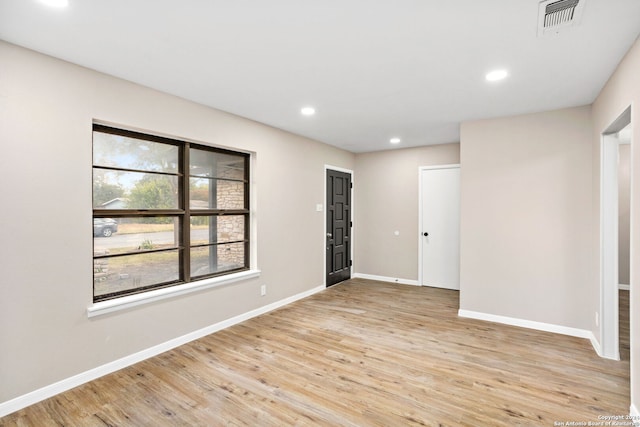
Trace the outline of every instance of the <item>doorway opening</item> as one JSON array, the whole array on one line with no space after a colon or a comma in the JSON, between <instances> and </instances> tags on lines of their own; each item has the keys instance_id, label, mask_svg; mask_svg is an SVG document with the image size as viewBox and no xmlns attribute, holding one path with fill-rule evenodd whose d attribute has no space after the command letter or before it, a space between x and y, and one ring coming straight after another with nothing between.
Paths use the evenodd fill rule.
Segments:
<instances>
[{"instance_id":1,"label":"doorway opening","mask_svg":"<svg viewBox=\"0 0 640 427\"><path fill-rule=\"evenodd\" d=\"M619 361L621 357L629 357L629 315L628 310L629 262L630 258L629 251L629 213L630 209L629 190L631 169L630 162L631 136L631 107L629 107L602 133L601 144L601 193L600 198L601 236L600 251L601 257L600 324L601 346L601 356Z\"/></svg>"}]
</instances>

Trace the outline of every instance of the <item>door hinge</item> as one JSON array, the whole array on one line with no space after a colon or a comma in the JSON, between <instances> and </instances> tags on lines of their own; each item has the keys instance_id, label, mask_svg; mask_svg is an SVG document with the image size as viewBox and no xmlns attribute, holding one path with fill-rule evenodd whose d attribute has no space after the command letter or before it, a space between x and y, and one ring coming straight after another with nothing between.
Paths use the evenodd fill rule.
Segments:
<instances>
[{"instance_id":1,"label":"door hinge","mask_svg":"<svg viewBox=\"0 0 640 427\"><path fill-rule=\"evenodd\" d=\"M350 183L350 188L353 189L353 183Z\"/></svg>"},{"instance_id":2,"label":"door hinge","mask_svg":"<svg viewBox=\"0 0 640 427\"><path fill-rule=\"evenodd\" d=\"M354 222L350 221L350 227L353 227L353 223Z\"/></svg>"},{"instance_id":3,"label":"door hinge","mask_svg":"<svg viewBox=\"0 0 640 427\"><path fill-rule=\"evenodd\" d=\"M353 264L353 262L351 259L349 262L349 263L350 268Z\"/></svg>"}]
</instances>

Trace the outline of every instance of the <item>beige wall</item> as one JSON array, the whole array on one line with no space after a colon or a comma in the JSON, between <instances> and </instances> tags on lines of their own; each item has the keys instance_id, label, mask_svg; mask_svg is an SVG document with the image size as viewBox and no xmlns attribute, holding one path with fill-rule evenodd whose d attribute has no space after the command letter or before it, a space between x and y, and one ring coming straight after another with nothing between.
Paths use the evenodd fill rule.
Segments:
<instances>
[{"instance_id":1,"label":"beige wall","mask_svg":"<svg viewBox=\"0 0 640 427\"><path fill-rule=\"evenodd\" d=\"M640 142L640 115L638 110L640 103L640 40L637 40L620 64L603 89L594 103L592 109L593 115L592 149L594 154L593 195L592 211L597 219L592 230L593 234L599 236L600 184L600 176L599 172L600 156L601 133L630 106L632 106L631 117L632 133L631 164L631 251L630 285L633 287L640 272L640 227L635 222L640 211L640 173L640 151L633 147ZM632 291L630 295L631 325L631 403L636 409L640 407L640 376L637 371L640 364L640 316L633 316L640 311L640 294ZM599 248L595 245L592 257L593 265L599 266ZM594 332L599 338L599 331L594 327ZM599 277L600 271L598 270L595 277Z\"/></svg>"},{"instance_id":2,"label":"beige wall","mask_svg":"<svg viewBox=\"0 0 640 427\"><path fill-rule=\"evenodd\" d=\"M459 143L360 154L356 154L355 191L355 243L354 272L405 280L418 280L418 250L419 234L418 225L419 197L418 190L419 184L418 167L425 166L459 163ZM394 235L394 231L399 231L399 236Z\"/></svg>"},{"instance_id":3,"label":"beige wall","mask_svg":"<svg viewBox=\"0 0 640 427\"><path fill-rule=\"evenodd\" d=\"M0 192L3 200L0 225L0 403L131 354L279 300L324 284L323 249L324 213L315 211L316 204L324 202L324 164L354 169L354 155L338 149L42 55L0 42L0 140L3 150L0 160ZM92 158L91 130L94 119L197 141L256 152L253 184L257 193L258 266L262 271L260 278L202 291L99 317L88 319L86 311L92 300L91 170ZM267 295L260 298L259 285L268 285Z\"/></svg>"},{"instance_id":4,"label":"beige wall","mask_svg":"<svg viewBox=\"0 0 640 427\"><path fill-rule=\"evenodd\" d=\"M599 340L593 314L599 309L599 171L600 133L630 105L640 106L640 42L636 42L592 106L497 119L467 122L461 126L461 143L356 155L291 134L0 42L0 141L4 149L0 161L0 194L4 200L0 224L0 350L0 403L109 362L242 313L323 284L323 213L314 211L316 204L324 202L324 164L355 170L355 272L411 280L418 278L418 166L462 163L461 257L461 309L591 330ZM95 119L206 143L256 152L254 187L257 193L258 259L261 277L88 320L85 309L91 304L91 122ZM631 224L631 283L640 271L640 228ZM640 362L640 318L631 316L632 374ZM639 174L631 174L632 214L640 209ZM632 403L640 407L640 375L632 375ZM640 141L640 114L632 110L633 141ZM640 169L640 150L631 150L632 171ZM640 310L640 295L631 293L631 312ZM259 284L268 284L268 296L259 297Z\"/></svg>"},{"instance_id":5,"label":"beige wall","mask_svg":"<svg viewBox=\"0 0 640 427\"><path fill-rule=\"evenodd\" d=\"M618 225L619 229L618 238L618 253L619 261L618 265L619 279L619 283L628 285L630 277L630 164L631 146L628 144L619 145L619 168L618 172L619 204L619 220Z\"/></svg>"},{"instance_id":6,"label":"beige wall","mask_svg":"<svg viewBox=\"0 0 640 427\"><path fill-rule=\"evenodd\" d=\"M587 106L540 113L463 123L461 127L461 281L460 308L464 310L562 326L590 330L593 317L595 273L591 260L591 248L594 243L591 209L592 202L591 109Z\"/></svg>"}]
</instances>

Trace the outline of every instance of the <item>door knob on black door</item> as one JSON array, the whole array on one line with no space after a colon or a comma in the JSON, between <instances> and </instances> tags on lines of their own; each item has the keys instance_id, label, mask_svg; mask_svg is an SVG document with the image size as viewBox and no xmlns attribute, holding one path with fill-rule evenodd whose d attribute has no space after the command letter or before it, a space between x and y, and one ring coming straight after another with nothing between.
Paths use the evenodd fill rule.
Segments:
<instances>
[{"instance_id":1,"label":"door knob on black door","mask_svg":"<svg viewBox=\"0 0 640 427\"><path fill-rule=\"evenodd\" d=\"M424 236L426 237L430 234L428 232L424 232L423 235Z\"/></svg>"}]
</instances>

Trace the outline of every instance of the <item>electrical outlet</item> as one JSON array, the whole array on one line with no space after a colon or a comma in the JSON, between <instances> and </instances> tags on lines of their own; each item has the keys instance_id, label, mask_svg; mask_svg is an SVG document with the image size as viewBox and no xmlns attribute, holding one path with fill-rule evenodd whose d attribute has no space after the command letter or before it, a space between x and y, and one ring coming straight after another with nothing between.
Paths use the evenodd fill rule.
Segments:
<instances>
[{"instance_id":1,"label":"electrical outlet","mask_svg":"<svg viewBox=\"0 0 640 427\"><path fill-rule=\"evenodd\" d=\"M261 285L260 292L261 292L261 296L265 296L266 294L266 285Z\"/></svg>"}]
</instances>

